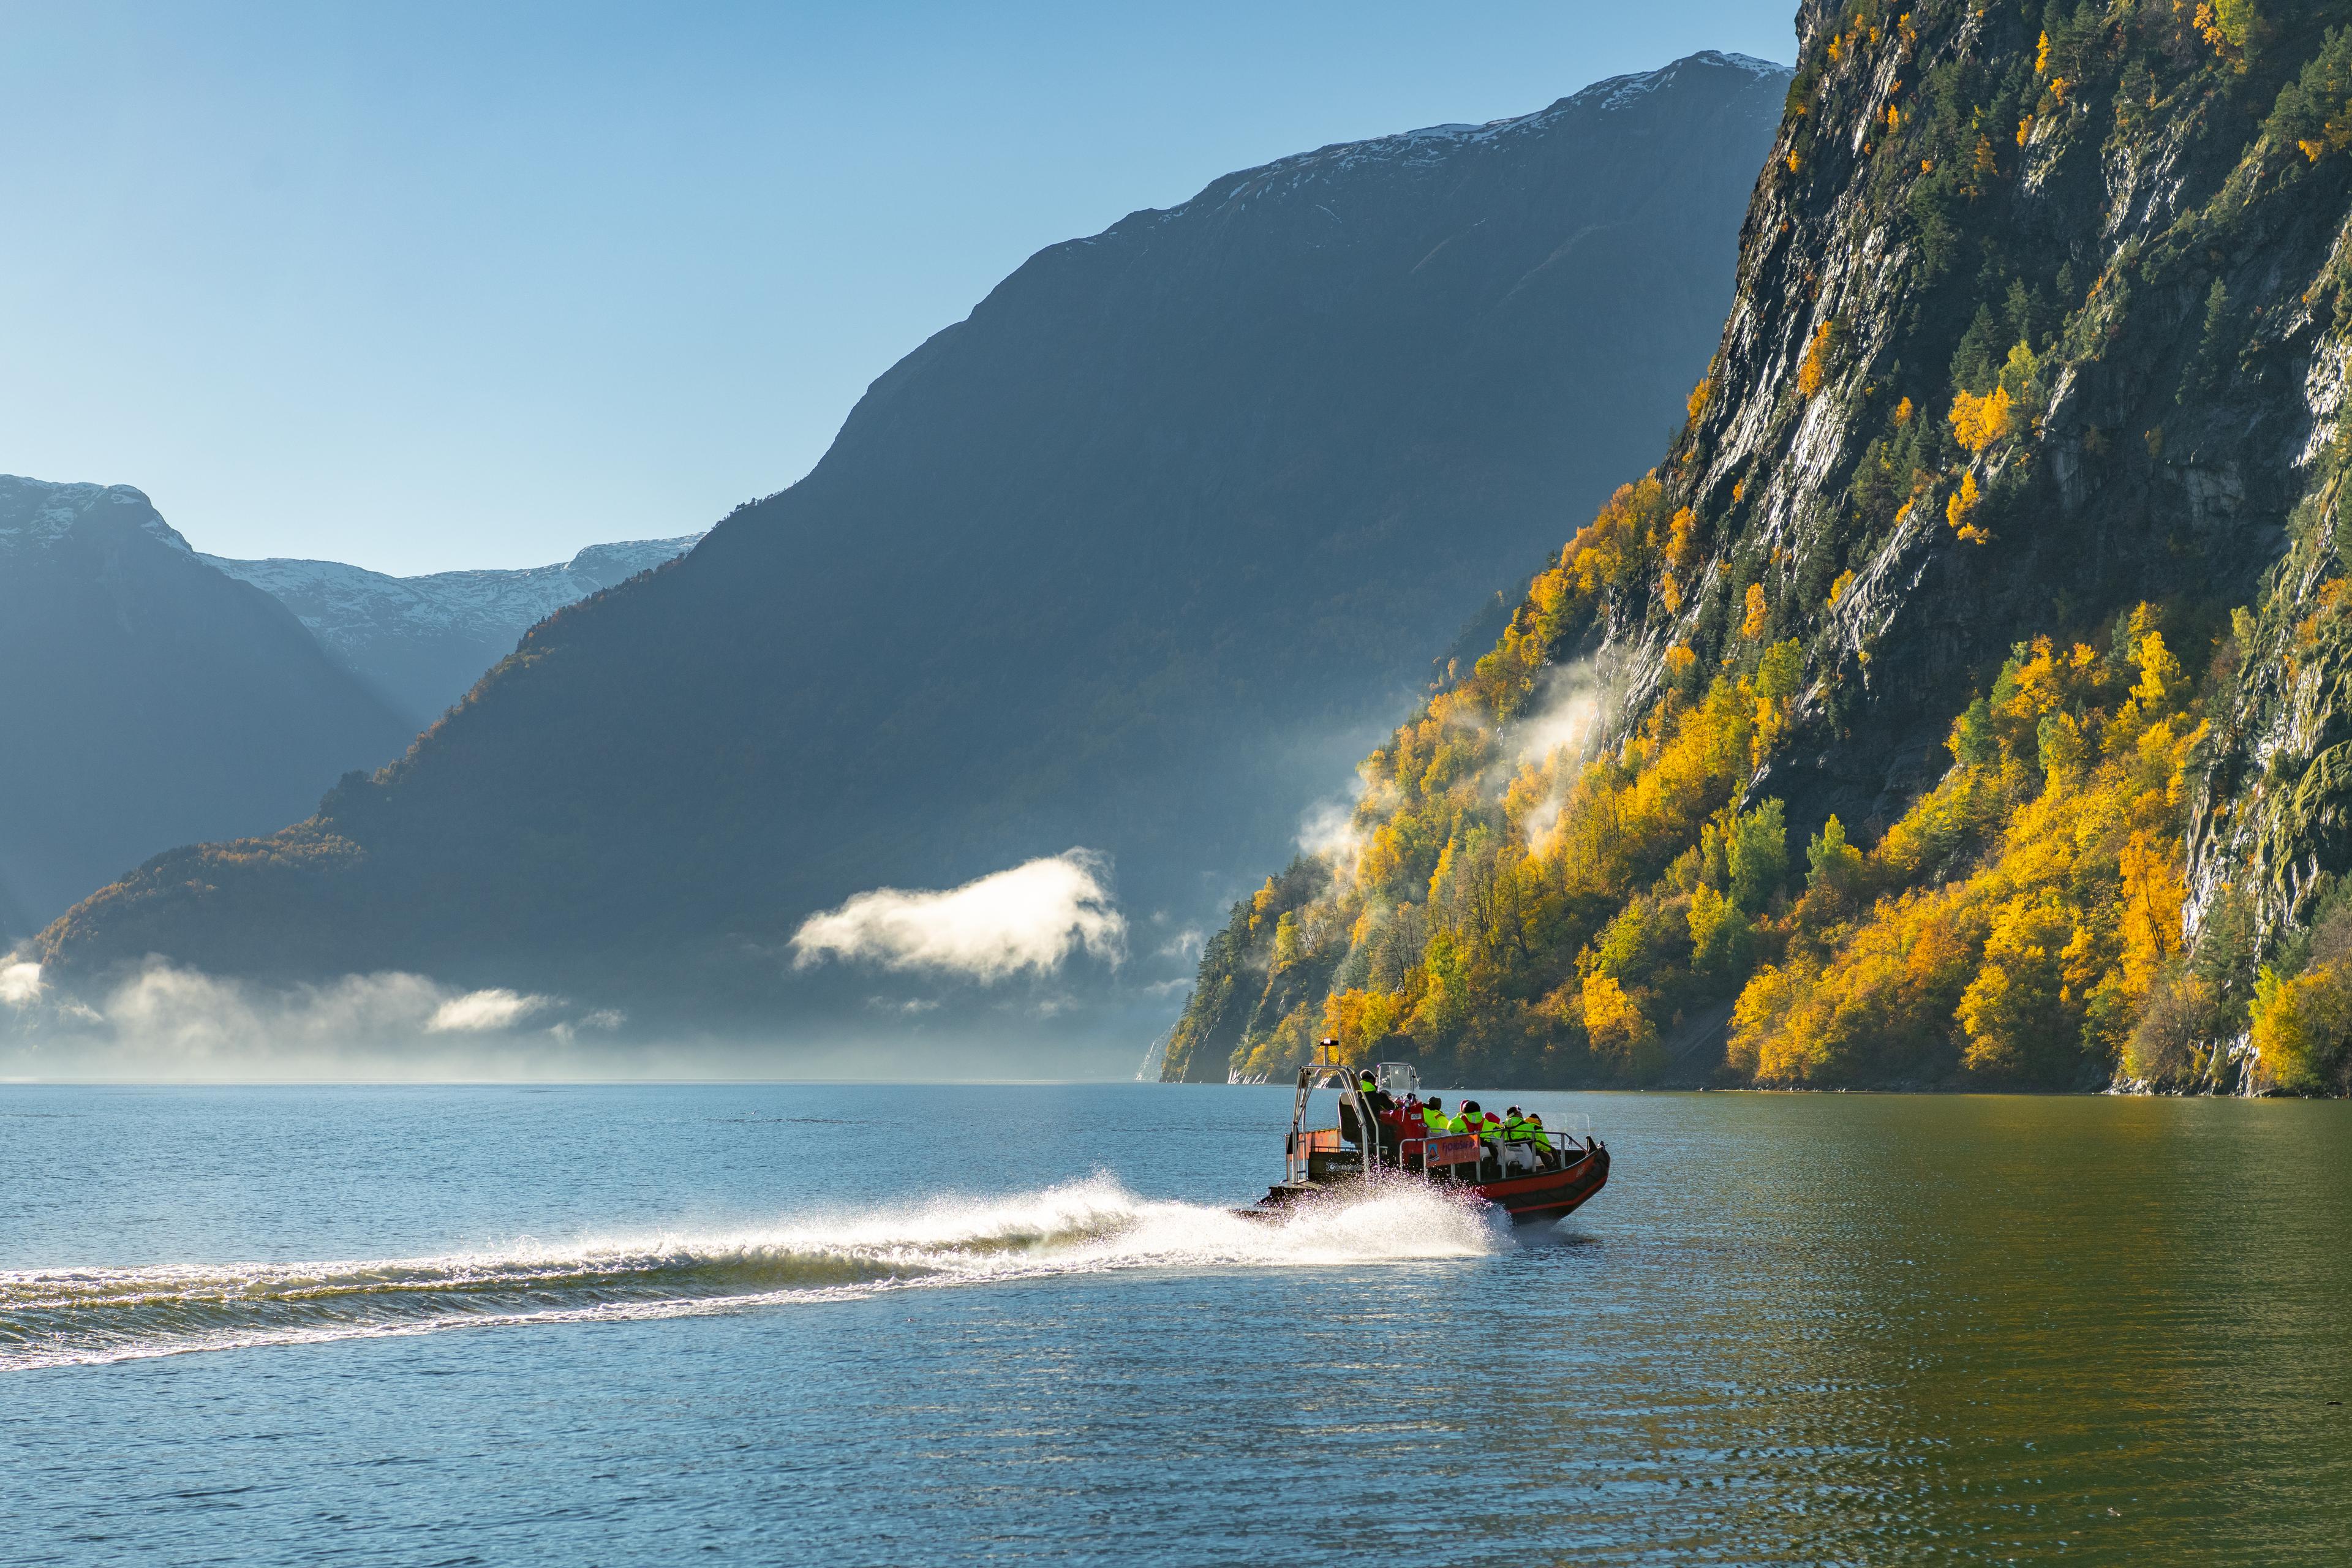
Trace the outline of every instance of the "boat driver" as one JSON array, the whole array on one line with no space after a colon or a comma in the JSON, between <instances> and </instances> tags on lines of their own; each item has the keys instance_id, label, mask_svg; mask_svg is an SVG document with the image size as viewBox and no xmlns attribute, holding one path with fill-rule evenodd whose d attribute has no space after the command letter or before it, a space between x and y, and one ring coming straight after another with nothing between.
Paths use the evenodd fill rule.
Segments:
<instances>
[{"instance_id":1,"label":"boat driver","mask_svg":"<svg viewBox=\"0 0 2352 1568\"><path fill-rule=\"evenodd\" d=\"M1358 1087L1360 1097L1371 1106L1376 1127L1379 1158L1385 1163L1396 1163L1399 1158L1398 1146L1402 1132L1400 1114L1395 1098L1379 1087L1374 1072L1367 1068L1360 1072Z\"/></svg>"}]
</instances>

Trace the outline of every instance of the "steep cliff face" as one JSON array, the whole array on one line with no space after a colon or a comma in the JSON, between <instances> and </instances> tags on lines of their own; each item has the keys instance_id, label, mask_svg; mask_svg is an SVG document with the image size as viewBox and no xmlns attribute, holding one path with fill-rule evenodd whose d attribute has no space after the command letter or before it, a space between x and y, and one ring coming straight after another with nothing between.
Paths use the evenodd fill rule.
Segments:
<instances>
[{"instance_id":1,"label":"steep cliff face","mask_svg":"<svg viewBox=\"0 0 2352 1568\"><path fill-rule=\"evenodd\" d=\"M2324 902L2347 858L2337 501L2352 134L2344 5L1807 4L1787 113L1743 231L1738 293L1714 363L1661 465L1553 559L1495 648L1370 760L1353 837L1341 851L1270 882L1212 945L1168 1069L1195 1079L1282 1064L1326 1030L1454 1068L1606 1081L1710 1075L1786 1082L2289 1082L2266 1065L2260 959L2326 969L2293 930ZM2333 1062L2344 1044L2326 1023L2304 1045Z\"/></svg>"},{"instance_id":2,"label":"steep cliff face","mask_svg":"<svg viewBox=\"0 0 2352 1568\"><path fill-rule=\"evenodd\" d=\"M1300 811L1364 746L1467 614L1655 448L1712 347L1728 296L1738 216L1780 110L1782 68L1713 54L1591 88L1534 115L1324 149L1220 179L1192 201L1040 252L976 309L879 378L806 480L723 521L688 558L553 617L397 767L337 793L319 820L264 843L179 855L93 900L44 939L58 983L152 952L224 972L304 974L393 966L618 998L641 1016L748 1018L781 1028L833 1007L866 1026L920 1016L953 975L794 967L786 941L808 914L878 886L938 889L1080 846L1108 857L1133 935L1123 967L1061 975L1051 997L957 992L959 1025L1034 1031L1049 1002L1058 1026L1102 1028L1073 998L1158 1012L1181 936L1297 832Z\"/></svg>"},{"instance_id":3,"label":"steep cliff face","mask_svg":"<svg viewBox=\"0 0 2352 1568\"><path fill-rule=\"evenodd\" d=\"M396 756L415 730L329 658L290 613L268 595L208 567L136 489L0 477L0 936L26 937L127 866L177 845L260 829L310 807L341 773Z\"/></svg>"},{"instance_id":4,"label":"steep cliff face","mask_svg":"<svg viewBox=\"0 0 2352 1568\"><path fill-rule=\"evenodd\" d=\"M1795 819L1891 814L1921 785L1954 713L2019 637L2095 629L2140 598L2251 602L2282 547L2336 414L2333 316L2348 163L2339 153L2314 161L2264 125L2280 86L2319 49L2327 6L2282 7L2240 47L2181 6L1926 6L1855 29L1853 12L1813 6L1791 115L1744 234L1740 292L1724 338L1715 399L1669 459L1672 486L1724 543L1691 607L1612 627L1630 655L1627 712L1656 690L1670 642L1719 654L1735 595L1762 584L1775 635L1806 641L1803 733L1759 784L1790 795ZM1987 367L2011 390L2011 426L1975 447L1948 416L1956 394L1987 392ZM1897 411L1906 398L1927 429L1910 453ZM1827 591L1844 570L1857 576L1833 606Z\"/></svg>"}]
</instances>

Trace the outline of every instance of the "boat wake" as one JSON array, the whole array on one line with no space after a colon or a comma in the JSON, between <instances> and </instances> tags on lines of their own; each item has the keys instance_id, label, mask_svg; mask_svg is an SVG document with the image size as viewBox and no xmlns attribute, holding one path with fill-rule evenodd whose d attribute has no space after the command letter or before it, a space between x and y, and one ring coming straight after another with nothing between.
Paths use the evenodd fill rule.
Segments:
<instances>
[{"instance_id":1,"label":"boat wake","mask_svg":"<svg viewBox=\"0 0 2352 1568\"><path fill-rule=\"evenodd\" d=\"M449 1328L692 1315L917 1287L965 1285L1127 1269L1327 1267L1478 1256L1503 1246L1490 1219L1477 1209L1414 1185L1293 1209L1272 1220L1244 1219L1223 1209L1138 1198L1107 1177L1000 1199L940 1199L919 1205L785 1220L771 1227L723 1234L649 1236L550 1246L526 1240L495 1250L406 1259L0 1270L0 1372L114 1362L194 1352L420 1333Z\"/></svg>"}]
</instances>

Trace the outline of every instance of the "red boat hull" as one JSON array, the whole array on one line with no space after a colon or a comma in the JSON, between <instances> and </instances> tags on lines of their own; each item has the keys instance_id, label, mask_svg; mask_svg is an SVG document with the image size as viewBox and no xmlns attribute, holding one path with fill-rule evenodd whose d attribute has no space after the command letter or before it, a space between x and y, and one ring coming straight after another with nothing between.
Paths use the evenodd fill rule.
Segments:
<instances>
[{"instance_id":1,"label":"red boat hull","mask_svg":"<svg viewBox=\"0 0 2352 1568\"><path fill-rule=\"evenodd\" d=\"M1595 1144L1559 1169L1511 1176L1487 1182L1463 1182L1439 1171L1427 1174L1389 1167L1378 1173L1381 1179L1423 1180L1442 1188L1467 1191L1506 1211L1516 1224L1549 1222L1566 1216L1601 1190L1609 1177L1611 1160L1606 1144ZM1235 1211L1246 1216L1268 1215L1313 1194L1343 1188L1364 1178L1352 1173L1335 1182L1277 1185L1253 1209Z\"/></svg>"},{"instance_id":2,"label":"red boat hull","mask_svg":"<svg viewBox=\"0 0 2352 1568\"><path fill-rule=\"evenodd\" d=\"M1507 1212L1515 1222L1555 1221L1576 1209L1601 1190L1608 1178L1611 1161L1606 1146L1598 1145L1562 1169L1507 1177L1502 1180L1470 1184L1470 1191Z\"/></svg>"}]
</instances>

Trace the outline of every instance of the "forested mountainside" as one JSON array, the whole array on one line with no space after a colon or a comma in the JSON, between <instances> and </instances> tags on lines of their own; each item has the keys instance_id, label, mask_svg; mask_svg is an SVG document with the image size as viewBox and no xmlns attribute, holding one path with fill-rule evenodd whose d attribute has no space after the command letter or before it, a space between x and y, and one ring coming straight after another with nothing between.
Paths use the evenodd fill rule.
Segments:
<instances>
[{"instance_id":1,"label":"forested mountainside","mask_svg":"<svg viewBox=\"0 0 2352 1568\"><path fill-rule=\"evenodd\" d=\"M282 558L246 561L200 554L198 558L229 575L265 590L290 608L332 658L378 693L418 730L460 699L485 672L512 650L523 633L553 612L683 554L702 536L696 534L675 539L615 542L585 547L566 563L520 570L478 569L397 577L341 563Z\"/></svg>"},{"instance_id":2,"label":"forested mountainside","mask_svg":"<svg viewBox=\"0 0 2352 1568\"><path fill-rule=\"evenodd\" d=\"M26 936L127 866L176 845L259 830L308 809L343 772L399 755L415 730L326 657L305 628L276 600L205 565L136 489L0 477L0 936Z\"/></svg>"},{"instance_id":3,"label":"forested mountainside","mask_svg":"<svg viewBox=\"0 0 2352 1568\"><path fill-rule=\"evenodd\" d=\"M795 972L785 942L807 915L873 887L941 888L1080 846L1107 857L1131 931L1124 966L1054 978L1057 1026L1103 1028L1067 995L1168 1005L1147 987L1190 971L1183 917L1209 918L1297 833L1301 808L1346 773L1464 621L1557 538L1563 507L1592 507L1673 428L1729 303L1739 216L1779 120L1785 69L1708 54L1600 84L1533 115L1328 148L1219 179L1191 201L1045 250L875 383L804 480L723 521L687 558L546 621L401 763L335 791L316 817L266 840L174 853L93 898L44 935L48 978L70 985L152 952L216 971L296 975L390 967L615 999L674 1025L745 1016L774 1030L835 1003L864 1019L919 1018L929 981L833 965ZM1039 1026L1012 985L966 1001L957 1028Z\"/></svg>"},{"instance_id":4,"label":"forested mountainside","mask_svg":"<svg viewBox=\"0 0 2352 1568\"><path fill-rule=\"evenodd\" d=\"M1165 1068L1176 1079L1285 1069L1327 1032L1361 1056L1417 1058L1438 1080L2345 1090L2351 1068L2352 603L2342 496L2352 263L2352 6L2251 0L1806 5L1786 116L1743 230L1738 298L1681 434L1537 575L1497 640L1367 760L1349 841L1269 879L1210 943Z\"/></svg>"}]
</instances>

